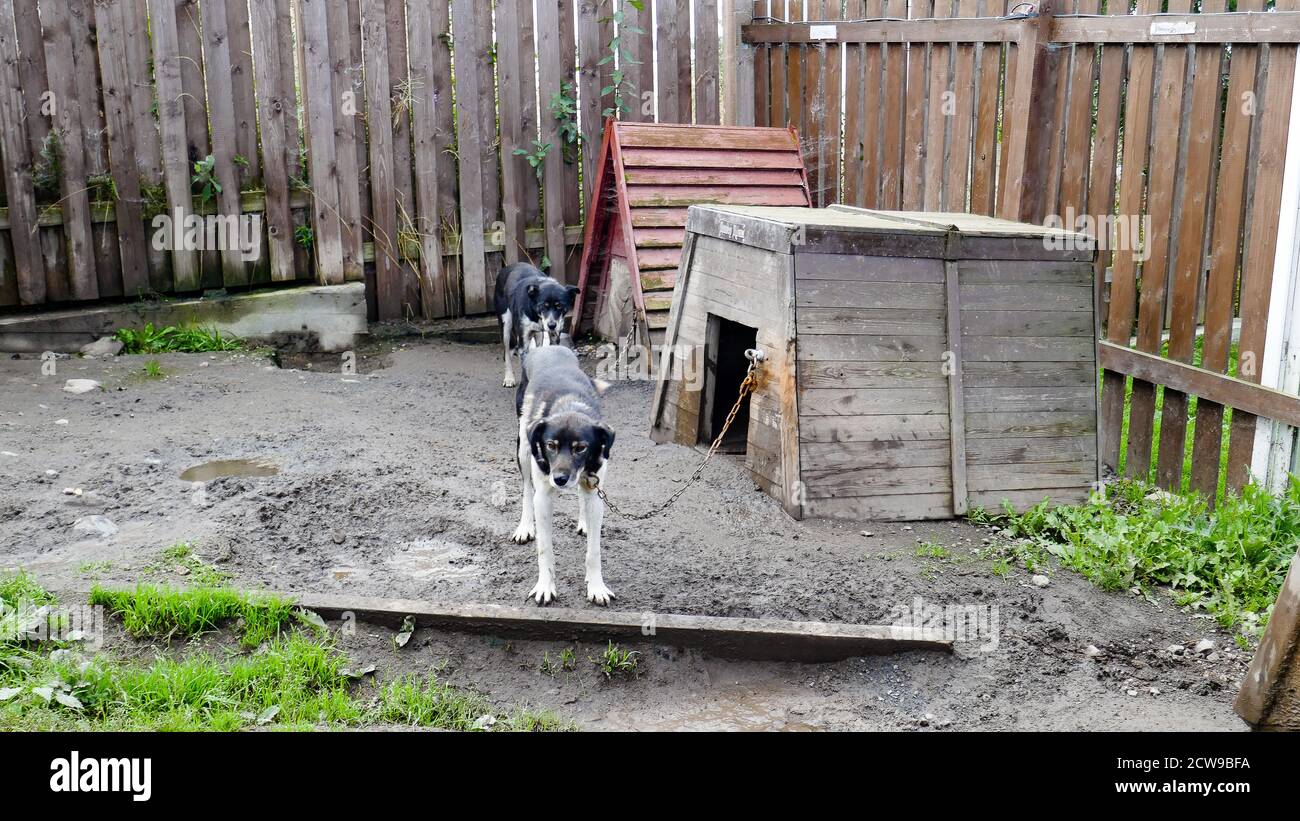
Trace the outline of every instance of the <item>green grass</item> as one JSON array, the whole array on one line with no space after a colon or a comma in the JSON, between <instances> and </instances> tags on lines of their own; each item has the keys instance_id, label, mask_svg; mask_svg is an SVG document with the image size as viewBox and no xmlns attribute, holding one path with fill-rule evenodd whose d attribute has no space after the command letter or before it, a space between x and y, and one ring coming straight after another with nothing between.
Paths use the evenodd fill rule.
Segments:
<instances>
[{"instance_id":1,"label":"green grass","mask_svg":"<svg viewBox=\"0 0 1300 821\"><path fill-rule=\"evenodd\" d=\"M158 360L147 360L141 370L141 376L145 379L153 380L165 378L166 372L162 367Z\"/></svg>"},{"instance_id":2,"label":"green grass","mask_svg":"<svg viewBox=\"0 0 1300 821\"><path fill-rule=\"evenodd\" d=\"M112 613L121 617L124 627L132 636L168 639L178 636L189 637L215 630L229 623L238 621L237 632L246 647L255 647L280 635L282 629L295 622L294 605L288 600L267 594L248 594L224 588L209 587L181 590L163 586L140 584L132 591L107 590L96 584L91 590L90 604L104 606Z\"/></svg>"},{"instance_id":3,"label":"green grass","mask_svg":"<svg viewBox=\"0 0 1300 821\"><path fill-rule=\"evenodd\" d=\"M197 630L238 613L245 644L253 633L267 637L254 653L227 651L223 657L203 650L180 658L161 656L147 662L84 654L76 646L52 642L32 644L0 640L0 730L227 731L265 727L280 729L334 728L392 723L456 730L563 730L571 727L547 712L496 710L484 696L440 682L436 676L399 678L372 691L348 672L348 659L323 632L292 627L292 606L280 600L213 590L165 591L144 588L132 594L110 594L98 589L91 599L121 613L128 630L139 635L173 635ZM23 601L56 602L27 575L0 578L0 598L7 608Z\"/></svg>"},{"instance_id":4,"label":"green grass","mask_svg":"<svg viewBox=\"0 0 1300 821\"><path fill-rule=\"evenodd\" d=\"M635 677L638 673L640 654L636 651L624 650L612 642L607 643L607 647L598 658L590 659L608 680L616 676Z\"/></svg>"},{"instance_id":5,"label":"green grass","mask_svg":"<svg viewBox=\"0 0 1300 821\"><path fill-rule=\"evenodd\" d=\"M242 341L235 337L222 335L218 329L193 326L169 326L158 328L149 323L142 329L121 328L115 334L115 338L123 343L123 354L150 354L176 352L197 353L238 350L243 347Z\"/></svg>"},{"instance_id":6,"label":"green grass","mask_svg":"<svg viewBox=\"0 0 1300 821\"><path fill-rule=\"evenodd\" d=\"M149 566L146 571L153 573L173 572L178 568L184 569L186 578L192 586L209 587L218 587L233 579L232 575L203 562L197 555L192 543L178 543L164 551L159 561Z\"/></svg>"},{"instance_id":7,"label":"green grass","mask_svg":"<svg viewBox=\"0 0 1300 821\"><path fill-rule=\"evenodd\" d=\"M1198 402L1197 397L1190 397L1187 406L1187 420L1184 449L1181 491L1186 492L1191 490L1192 461ZM1147 481L1155 483L1157 479L1157 468L1165 388L1157 385L1155 393L1151 455L1146 477ZM1226 466L1233 409L1226 407L1222 413L1219 462L1220 468L1215 499L1224 499L1226 492ZM1131 413L1133 379L1125 379L1125 393L1124 414L1121 428L1119 462L1117 472L1123 475L1127 472L1127 453ZM1228 375L1235 375L1238 367L1239 353L1238 344L1232 343L1229 354ZM1192 365L1200 366L1203 360L1203 336L1198 336L1195 340ZM1167 356L1168 345L1167 341L1162 345L1161 356Z\"/></svg>"},{"instance_id":8,"label":"green grass","mask_svg":"<svg viewBox=\"0 0 1300 821\"><path fill-rule=\"evenodd\" d=\"M1019 516L1009 509L1000 520L1013 542L1005 545L1006 555L1033 570L1046 567L1050 557L1108 590L1163 586L1173 589L1178 604L1205 610L1223 626L1255 638L1265 625L1300 540L1300 480L1293 478L1285 492L1276 496L1252 484L1237 494L1229 493L1213 511L1199 495L1153 494L1151 485L1135 481L1116 481L1085 504L1051 507L1047 501Z\"/></svg>"}]
</instances>

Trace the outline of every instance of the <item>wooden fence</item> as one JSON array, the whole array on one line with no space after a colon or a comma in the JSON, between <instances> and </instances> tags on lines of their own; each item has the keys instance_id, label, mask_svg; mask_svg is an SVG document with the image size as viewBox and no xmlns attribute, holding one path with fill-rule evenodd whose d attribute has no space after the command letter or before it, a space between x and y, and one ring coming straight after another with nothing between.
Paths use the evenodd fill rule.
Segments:
<instances>
[{"instance_id":1,"label":"wooden fence","mask_svg":"<svg viewBox=\"0 0 1300 821\"><path fill-rule=\"evenodd\" d=\"M1300 400L1259 386L1266 337L1300 22L1296 0L1277 0L1277 12L1264 13L1264 0L1239 0L1230 15L1224 0L1202 0L1195 15L1190 0L1137 0L1137 8L1092 0L1048 0L1035 16L998 19L1018 6L1000 0L793 0L756 3L743 39L752 47L756 122L799 127L816 200L887 208L970 211L1036 222L1050 218L1108 239L1096 270L1103 319L1101 457L1107 466L1137 476L1153 475L1164 488L1193 488L1213 498L1222 481L1236 489L1249 477L1257 415L1300 425ZM1057 409L1047 408L1026 423L1024 436L1051 429Z\"/></svg>"},{"instance_id":2,"label":"wooden fence","mask_svg":"<svg viewBox=\"0 0 1300 821\"><path fill-rule=\"evenodd\" d=\"M604 110L623 103L623 119L718 123L719 19L715 0L247 0L0 0L0 151L4 168L0 217L0 308L313 279L326 284L367 279L373 317L437 317L487 311L492 280L501 263L525 259L546 263L560 278L575 278L586 180L592 179ZM253 258L230 246L155 250L154 219L179 207L198 215L260 214L263 250Z\"/></svg>"}]
</instances>

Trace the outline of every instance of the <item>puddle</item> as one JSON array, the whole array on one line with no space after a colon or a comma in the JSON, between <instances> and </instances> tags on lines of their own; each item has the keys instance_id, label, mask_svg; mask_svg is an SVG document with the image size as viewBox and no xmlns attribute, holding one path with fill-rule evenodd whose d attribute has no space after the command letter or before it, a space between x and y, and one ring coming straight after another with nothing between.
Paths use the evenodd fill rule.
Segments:
<instances>
[{"instance_id":1,"label":"puddle","mask_svg":"<svg viewBox=\"0 0 1300 821\"><path fill-rule=\"evenodd\" d=\"M466 547L456 542L437 538L411 542L404 545L401 551L386 560L386 564L394 570L418 580L435 580L460 581L478 578L479 571Z\"/></svg>"},{"instance_id":2,"label":"puddle","mask_svg":"<svg viewBox=\"0 0 1300 821\"><path fill-rule=\"evenodd\" d=\"M263 477L276 475L280 472L277 466L264 460L250 459L236 459L232 460L216 460L188 468L180 474L180 479L189 482L205 482L224 477Z\"/></svg>"}]
</instances>

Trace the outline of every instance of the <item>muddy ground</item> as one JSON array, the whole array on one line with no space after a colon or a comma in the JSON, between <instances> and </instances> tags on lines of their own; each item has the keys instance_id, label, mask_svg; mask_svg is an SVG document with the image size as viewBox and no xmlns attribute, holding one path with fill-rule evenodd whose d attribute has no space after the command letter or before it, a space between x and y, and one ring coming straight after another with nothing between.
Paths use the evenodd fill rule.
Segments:
<instances>
[{"instance_id":1,"label":"muddy ground","mask_svg":"<svg viewBox=\"0 0 1300 821\"><path fill-rule=\"evenodd\" d=\"M520 604L536 578L535 549L508 541L518 519L513 391L500 387L499 348L430 339L374 341L358 352L357 374L342 374L334 357L275 361L253 353L59 359L53 376L33 357L0 360L0 569L27 568L52 590L83 591L95 580L124 584L150 578L184 584L185 576L157 562L165 547L184 541L244 586L434 600ZM997 613L996 648L962 644L954 655L920 652L813 665L729 661L655 644L643 644L637 677L607 682L590 661L602 647L577 646L574 671L542 672L543 655L557 657L565 645L421 631L391 664L412 672L446 662L455 682L481 689L497 703L545 707L587 729L1245 729L1230 707L1248 658L1210 619L1180 611L1167 598L1104 592L1065 570L1040 589L1019 568L1000 578L980 550L992 533L965 522L918 524L793 522L750 481L734 457L722 457L667 515L642 523L605 518L605 577L621 610L889 624L905 605L976 605ZM618 433L606 489L625 508L642 511L670 495L701 457L693 448L653 444L646 435L650 384L624 381L606 394L606 416ZM573 531L576 498L556 506L563 523L556 554L561 605L583 608L582 543ZM394 652L379 628L365 628L343 645L363 663ZM75 396L62 389L71 378L98 380L103 388ZM951 559L917 556L920 541L946 545ZM142 366L157 359L166 376L149 379ZM1189 652L1206 637L1217 643L1214 653ZM229 468L259 475L220 476Z\"/></svg>"}]
</instances>

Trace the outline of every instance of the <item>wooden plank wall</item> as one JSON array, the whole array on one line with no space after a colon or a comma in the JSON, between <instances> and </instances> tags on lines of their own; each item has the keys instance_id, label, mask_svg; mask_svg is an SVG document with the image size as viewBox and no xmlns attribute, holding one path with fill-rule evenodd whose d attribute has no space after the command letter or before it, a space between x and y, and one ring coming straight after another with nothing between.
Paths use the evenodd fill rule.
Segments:
<instances>
[{"instance_id":1,"label":"wooden plank wall","mask_svg":"<svg viewBox=\"0 0 1300 821\"><path fill-rule=\"evenodd\" d=\"M1039 221L1054 216L1066 227L1107 234L1094 268L1101 336L1110 342L1258 383L1265 338L1296 53L1294 44L1059 44L1045 53L1020 54L1021 45L990 41L842 44L779 42L757 45L755 84L760 123L799 128L814 191L830 200L870 207L969 211ZM1238 488L1248 479L1256 417L1239 411L1223 426L1232 409L1189 393L1187 384L1165 386L1108 370L1103 372L1099 456L1108 468L1174 489L1194 489L1214 498L1219 487ZM776 18L773 22L1001 16L1010 5L1002 0L848 0L840 5L812 0L756 3L755 15ZM1137 0L1135 7L1096 0L1062 0L1053 4L1056 14L1123 16L1132 14L1225 12L1226 0ZM1295 10L1298 0L1240 0L1235 11ZM838 105L825 99L839 90L823 69L835 58L845 67ZM1034 88L1016 87L1030 77Z\"/></svg>"},{"instance_id":2,"label":"wooden plank wall","mask_svg":"<svg viewBox=\"0 0 1300 821\"><path fill-rule=\"evenodd\" d=\"M297 282L367 282L372 318L432 318L488 311L492 284L501 264L523 259L548 266L558 278L575 279L583 216L605 111L612 103L615 72L622 72L628 120L719 124L720 2L711 0L598 0L6 0L0 4L0 178L0 308ZM261 219L261 254L251 262L233 248L155 249L153 218L180 206L186 213L257 214ZM210 156L212 182L207 196L193 179Z\"/></svg>"}]
</instances>

